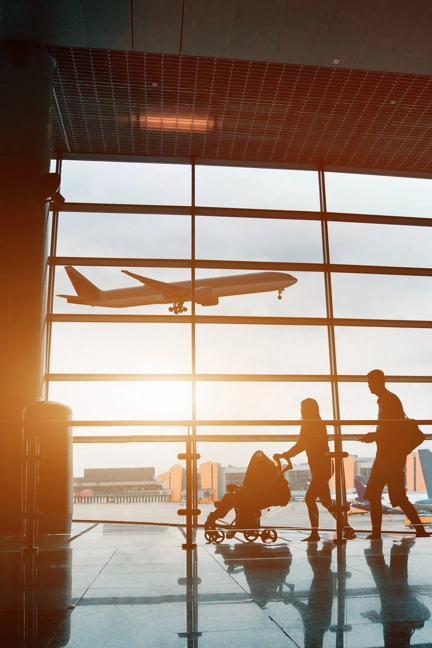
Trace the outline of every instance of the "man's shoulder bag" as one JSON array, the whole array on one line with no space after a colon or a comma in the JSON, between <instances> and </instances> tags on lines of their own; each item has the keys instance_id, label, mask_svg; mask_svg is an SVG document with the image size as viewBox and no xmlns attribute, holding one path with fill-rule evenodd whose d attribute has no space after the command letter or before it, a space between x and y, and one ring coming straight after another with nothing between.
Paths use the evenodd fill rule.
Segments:
<instances>
[{"instance_id":1,"label":"man's shoulder bag","mask_svg":"<svg viewBox=\"0 0 432 648\"><path fill-rule=\"evenodd\" d=\"M404 449L407 455L411 453L411 452L425 441L425 434L422 432L417 423L414 419L409 419L405 414L405 419L403 425L403 439Z\"/></svg>"}]
</instances>

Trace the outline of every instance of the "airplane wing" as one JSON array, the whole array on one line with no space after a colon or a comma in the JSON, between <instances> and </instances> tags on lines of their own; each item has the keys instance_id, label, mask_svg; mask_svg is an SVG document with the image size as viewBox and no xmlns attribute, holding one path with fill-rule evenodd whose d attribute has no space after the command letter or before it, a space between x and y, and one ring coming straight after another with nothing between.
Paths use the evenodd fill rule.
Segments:
<instances>
[{"instance_id":1,"label":"airplane wing","mask_svg":"<svg viewBox=\"0 0 432 648\"><path fill-rule=\"evenodd\" d=\"M128 275L145 285L149 286L169 300L179 300L182 298L186 298L190 293L190 289L175 283L169 283L163 282L139 275L126 270L122 270L123 273Z\"/></svg>"}]
</instances>

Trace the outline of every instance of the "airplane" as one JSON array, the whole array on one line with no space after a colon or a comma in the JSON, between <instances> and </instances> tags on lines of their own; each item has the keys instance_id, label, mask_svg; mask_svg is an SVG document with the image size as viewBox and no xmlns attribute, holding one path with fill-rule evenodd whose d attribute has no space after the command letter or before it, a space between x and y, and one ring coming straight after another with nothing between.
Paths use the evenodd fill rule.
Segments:
<instances>
[{"instance_id":1,"label":"airplane","mask_svg":"<svg viewBox=\"0 0 432 648\"><path fill-rule=\"evenodd\" d=\"M370 512L370 502L364 498L364 493L366 488L366 484L363 477L355 477L354 482L358 495L354 502L350 503L351 513L358 512ZM388 503L382 503L382 510L383 514L394 514L398 515L401 514L405 515L400 508L394 508L386 504Z\"/></svg>"},{"instance_id":2,"label":"airplane","mask_svg":"<svg viewBox=\"0 0 432 648\"><path fill-rule=\"evenodd\" d=\"M419 499L413 500L411 495L410 499L417 510L429 513L432 513L432 452L428 449L419 449L418 452L419 457L427 492L428 498Z\"/></svg>"},{"instance_id":3,"label":"airplane","mask_svg":"<svg viewBox=\"0 0 432 648\"><path fill-rule=\"evenodd\" d=\"M133 273L127 270L122 270L123 273L140 282L141 286L108 290L101 290L72 266L66 266L65 269L72 284L76 291L76 295L56 295L66 299L68 303L102 307L122 308L154 304L172 304L168 310L175 314L186 312L185 302L192 300L191 281L184 281L172 283L167 283ZM278 299L282 299L283 290L297 283L297 279L289 274L281 272L254 272L254 273L199 279L195 279L195 303L205 306L214 306L218 304L220 297L266 292L278 291Z\"/></svg>"}]
</instances>

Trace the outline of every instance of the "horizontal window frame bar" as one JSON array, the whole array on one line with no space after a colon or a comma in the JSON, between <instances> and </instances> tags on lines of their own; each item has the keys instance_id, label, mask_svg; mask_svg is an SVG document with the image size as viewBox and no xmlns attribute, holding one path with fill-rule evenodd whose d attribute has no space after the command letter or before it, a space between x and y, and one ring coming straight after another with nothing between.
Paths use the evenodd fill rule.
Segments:
<instances>
[{"instance_id":1,"label":"horizontal window frame bar","mask_svg":"<svg viewBox=\"0 0 432 648\"><path fill-rule=\"evenodd\" d=\"M257 209L198 206L194 207L195 216L209 217L248 218L329 222L337 222L375 224L421 227L432 227L432 218L418 217L373 215L363 214L354 214L343 212L329 212L294 210ZM51 205L50 209L62 213L95 213L118 214L140 214L186 216L191 216L192 206L125 204L66 202L62 205L60 210L55 206Z\"/></svg>"},{"instance_id":2,"label":"horizontal window frame bar","mask_svg":"<svg viewBox=\"0 0 432 648\"><path fill-rule=\"evenodd\" d=\"M39 426L43 424L54 425L66 425L70 427L182 427L186 428L197 427L260 427L301 426L301 419L269 419L253 420L231 419L227 420L217 419L210 419L195 420L191 419L171 420L164 420L160 419L148 420L139 419L135 420L112 420L108 419L104 420L90 419L92 420L27 420L23 421L11 420L0 420L0 424L19 424L25 427ZM376 426L383 422L376 419L319 419L320 424L332 426ZM432 425L432 419L415 419L418 425ZM386 419L386 423L400 423L401 419Z\"/></svg>"},{"instance_id":3,"label":"horizontal window frame bar","mask_svg":"<svg viewBox=\"0 0 432 648\"><path fill-rule=\"evenodd\" d=\"M73 443L78 444L119 443L153 443L157 442L178 443L185 443L189 440L187 435L169 435L156 437L151 435L107 436L90 436L78 435L73 437ZM197 443L240 443L259 442L280 443L281 441L289 443L298 441L298 435L280 435L196 435L193 440ZM342 441L358 441L358 434L341 434ZM330 441L334 441L334 434L327 434ZM426 434L426 440L432 440L432 434Z\"/></svg>"},{"instance_id":4,"label":"horizontal window frame bar","mask_svg":"<svg viewBox=\"0 0 432 648\"><path fill-rule=\"evenodd\" d=\"M313 172L318 173L321 166L311 163L295 163L291 161L287 162L218 159L194 157L145 156L136 154L119 154L100 152L96 153L63 151L53 151L51 159L55 160L58 154L65 160L71 160L103 162L142 163L176 165L192 165L195 161L196 167L201 166L239 168L269 169L284 170L288 171L293 170ZM333 165L324 165L324 173L337 173L349 175L366 175L392 177L431 179L432 175L430 172L406 170Z\"/></svg>"},{"instance_id":5,"label":"horizontal window frame bar","mask_svg":"<svg viewBox=\"0 0 432 648\"><path fill-rule=\"evenodd\" d=\"M171 315L95 314L77 314L53 313L46 316L46 322L57 323L148 323L171 324L199 324L274 326L306 326L325 327L332 326L336 327L385 328L432 329L432 320L396 320L378 319L307 317L263 317L241 316L227 316L181 315L177 316Z\"/></svg>"},{"instance_id":6,"label":"horizontal window frame bar","mask_svg":"<svg viewBox=\"0 0 432 648\"><path fill-rule=\"evenodd\" d=\"M366 383L368 378L364 375L340 375L336 376L328 374L226 374L195 374L189 373L179 374L154 374L118 373L50 373L44 375L44 381L53 382L169 382L215 382L237 382L241 383L250 382L274 382L279 383L283 382L296 383L308 382L313 383ZM398 375L400 376L386 376L386 383L412 383L425 384L432 383L432 375L424 376Z\"/></svg>"},{"instance_id":7,"label":"horizontal window frame bar","mask_svg":"<svg viewBox=\"0 0 432 648\"><path fill-rule=\"evenodd\" d=\"M178 259L143 259L119 257L115 258L101 257L94 257L50 256L48 260L48 266L65 266L70 265L84 267L145 267L160 268L213 269L246 270L279 270L320 273L365 274L376 275L427 276L432 277L432 268L426 268L395 266L375 266L351 264L332 264L318 263L251 261L200 260Z\"/></svg>"}]
</instances>

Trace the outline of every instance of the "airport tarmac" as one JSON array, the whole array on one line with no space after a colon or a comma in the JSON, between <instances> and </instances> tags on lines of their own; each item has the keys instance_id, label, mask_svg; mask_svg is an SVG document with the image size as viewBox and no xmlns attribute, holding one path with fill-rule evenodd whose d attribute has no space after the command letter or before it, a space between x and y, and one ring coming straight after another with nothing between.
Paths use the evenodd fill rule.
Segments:
<instances>
[{"instance_id":1,"label":"airport tarmac","mask_svg":"<svg viewBox=\"0 0 432 648\"><path fill-rule=\"evenodd\" d=\"M73 520L94 520L144 522L176 524L174 523L184 524L184 518L179 516L177 511L185 507L176 502L148 502L146 503L91 504L74 504ZM291 502L285 507L274 507L263 512L261 522L263 526L287 527L307 530L310 525L305 502ZM383 529L390 532L406 530L404 515L383 515ZM370 532L371 528L370 514L350 516L350 523L361 535ZM331 515L320 506L320 527L324 529L335 530L335 522ZM213 504L200 504L201 515L199 517L199 523L203 525L209 513L214 510ZM230 521L229 515L226 521Z\"/></svg>"}]
</instances>

